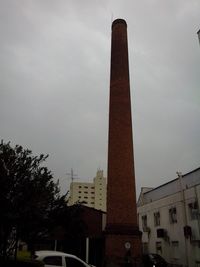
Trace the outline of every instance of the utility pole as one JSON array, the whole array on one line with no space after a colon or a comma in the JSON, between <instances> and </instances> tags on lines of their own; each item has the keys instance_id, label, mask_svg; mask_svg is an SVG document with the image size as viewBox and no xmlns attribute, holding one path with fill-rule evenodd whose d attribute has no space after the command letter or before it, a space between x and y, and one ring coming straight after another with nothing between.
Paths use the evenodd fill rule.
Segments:
<instances>
[{"instance_id":1,"label":"utility pole","mask_svg":"<svg viewBox=\"0 0 200 267\"><path fill-rule=\"evenodd\" d=\"M180 189L182 197L183 209L184 223L184 227L187 226L188 222L187 217L186 205L185 196L182 180L182 173L177 171L176 173L178 177L180 186ZM188 241L186 237L185 238L185 244L186 260L186 266L189 266L188 248Z\"/></svg>"}]
</instances>

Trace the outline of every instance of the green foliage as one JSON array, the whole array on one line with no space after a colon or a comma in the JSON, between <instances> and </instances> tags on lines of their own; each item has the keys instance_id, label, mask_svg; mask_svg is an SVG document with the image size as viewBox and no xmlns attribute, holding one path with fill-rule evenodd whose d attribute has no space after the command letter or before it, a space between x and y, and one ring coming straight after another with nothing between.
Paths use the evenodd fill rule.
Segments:
<instances>
[{"instance_id":1,"label":"green foliage","mask_svg":"<svg viewBox=\"0 0 200 267\"><path fill-rule=\"evenodd\" d=\"M25 250L20 250L22 251L17 251L17 259L20 260L24 260L31 259L31 253L29 251Z\"/></svg>"},{"instance_id":2,"label":"green foliage","mask_svg":"<svg viewBox=\"0 0 200 267\"><path fill-rule=\"evenodd\" d=\"M52 173L43 165L48 156L42 154L39 156L33 156L31 150L25 149L21 146L17 145L13 148L9 143L5 143L1 140L0 147L0 214L1 218L0 223L0 256L6 256L15 246L18 239L22 239L28 243L32 244L35 239L39 236L45 235L49 221L50 214L55 210L64 205L64 197L59 197L59 192L58 183L54 183Z\"/></svg>"}]
</instances>

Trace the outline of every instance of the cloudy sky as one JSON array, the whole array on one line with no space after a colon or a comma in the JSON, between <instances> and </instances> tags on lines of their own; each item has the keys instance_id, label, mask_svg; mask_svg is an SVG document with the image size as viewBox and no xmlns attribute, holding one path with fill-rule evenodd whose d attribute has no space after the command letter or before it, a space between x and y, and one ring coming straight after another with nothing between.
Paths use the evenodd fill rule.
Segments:
<instances>
[{"instance_id":1,"label":"cloudy sky","mask_svg":"<svg viewBox=\"0 0 200 267\"><path fill-rule=\"evenodd\" d=\"M157 186L176 177L176 171L180 171L184 174L200 166L200 48L196 32L200 27L200 0L192 0L55 0L0 0L0 137L6 141L11 141L12 145L19 144L32 150L34 154L49 154L47 164L54 174L55 179L59 177L63 192L67 191L70 180L67 174L72 167L81 181L91 180L95 175L97 168L103 168L106 176L107 162L109 83L111 28L111 21L117 18L124 18L128 25L129 51L135 160L137 191L142 186Z\"/></svg>"}]
</instances>

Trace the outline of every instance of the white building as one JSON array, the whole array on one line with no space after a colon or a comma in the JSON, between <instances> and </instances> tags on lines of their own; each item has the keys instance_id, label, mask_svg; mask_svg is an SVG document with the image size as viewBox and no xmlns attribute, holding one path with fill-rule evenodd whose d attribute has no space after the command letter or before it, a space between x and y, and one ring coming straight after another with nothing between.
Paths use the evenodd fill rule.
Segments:
<instances>
[{"instance_id":1,"label":"white building","mask_svg":"<svg viewBox=\"0 0 200 267\"><path fill-rule=\"evenodd\" d=\"M200 167L184 175L178 173L178 178L175 179L154 189L148 188L142 188L138 201L138 211L139 227L142 232L142 240L144 252L158 253L170 263L175 264L179 264L184 266L195 267L200 266L200 184Z\"/></svg>"},{"instance_id":2,"label":"white building","mask_svg":"<svg viewBox=\"0 0 200 267\"><path fill-rule=\"evenodd\" d=\"M104 211L106 211L106 202L107 184L106 179L103 175L103 170L98 169L100 170L97 170L96 177L94 177L93 182L89 183L90 182L72 182L70 185L70 192L68 204L72 205L79 202L82 203L87 206L90 207Z\"/></svg>"}]
</instances>

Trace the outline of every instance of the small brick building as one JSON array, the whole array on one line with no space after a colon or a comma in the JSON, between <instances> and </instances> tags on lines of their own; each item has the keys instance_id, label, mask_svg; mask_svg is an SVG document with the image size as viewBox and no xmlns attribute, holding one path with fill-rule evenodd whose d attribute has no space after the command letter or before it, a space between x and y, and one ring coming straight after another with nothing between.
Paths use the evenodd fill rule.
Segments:
<instances>
[{"instance_id":1,"label":"small brick building","mask_svg":"<svg viewBox=\"0 0 200 267\"><path fill-rule=\"evenodd\" d=\"M103 262L104 246L105 241L103 231L105 227L105 223L106 213L102 211L79 204L80 205L74 205L69 207L71 216L70 218L68 213L62 220L54 229L54 231L47 237L37 241L35 245L35 250L54 250L61 251L75 255L95 266L98 267L102 266ZM62 225L66 222L66 227Z\"/></svg>"}]
</instances>

